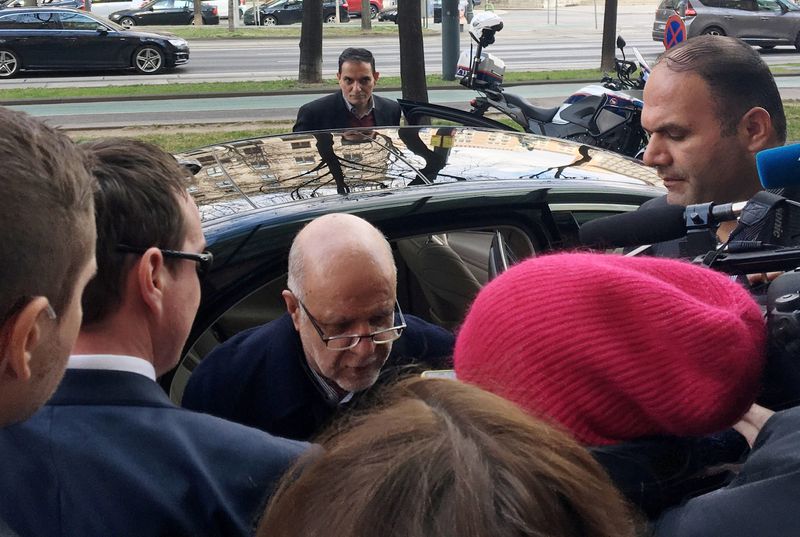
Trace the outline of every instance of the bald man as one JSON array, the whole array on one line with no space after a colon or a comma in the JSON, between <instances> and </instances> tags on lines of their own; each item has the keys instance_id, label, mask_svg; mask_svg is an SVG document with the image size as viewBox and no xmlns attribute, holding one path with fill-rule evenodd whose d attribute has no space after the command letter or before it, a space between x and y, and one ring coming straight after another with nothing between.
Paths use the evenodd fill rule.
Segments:
<instances>
[{"instance_id":1,"label":"bald man","mask_svg":"<svg viewBox=\"0 0 800 537\"><path fill-rule=\"evenodd\" d=\"M267 324L242 332L219 346L194 370L184 393L183 406L256 427L276 435L302 440L311 439L336 416L374 386L415 364L427 369L449 367L454 338L448 331L401 312L396 299L396 271L390 245L379 231L363 219L347 214L330 214L311 221L295 238L289 253L287 289L282 292L288 314Z\"/></svg>"}]
</instances>

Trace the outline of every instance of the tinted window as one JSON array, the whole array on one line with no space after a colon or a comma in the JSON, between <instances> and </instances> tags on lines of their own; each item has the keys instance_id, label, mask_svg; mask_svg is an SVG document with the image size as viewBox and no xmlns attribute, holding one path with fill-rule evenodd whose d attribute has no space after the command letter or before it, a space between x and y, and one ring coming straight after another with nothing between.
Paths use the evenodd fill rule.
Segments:
<instances>
[{"instance_id":1,"label":"tinted window","mask_svg":"<svg viewBox=\"0 0 800 537\"><path fill-rule=\"evenodd\" d=\"M174 0L160 0L152 4L152 9L156 11L161 10L166 10L173 9L175 4Z\"/></svg>"},{"instance_id":2,"label":"tinted window","mask_svg":"<svg viewBox=\"0 0 800 537\"><path fill-rule=\"evenodd\" d=\"M81 14L64 12L60 14L62 28L69 30L96 30L99 24L96 20Z\"/></svg>"},{"instance_id":3,"label":"tinted window","mask_svg":"<svg viewBox=\"0 0 800 537\"><path fill-rule=\"evenodd\" d=\"M39 13L17 13L0 17L0 28L5 29L22 29L26 30L37 29L51 29L59 27L55 18L54 14L45 12Z\"/></svg>"}]
</instances>

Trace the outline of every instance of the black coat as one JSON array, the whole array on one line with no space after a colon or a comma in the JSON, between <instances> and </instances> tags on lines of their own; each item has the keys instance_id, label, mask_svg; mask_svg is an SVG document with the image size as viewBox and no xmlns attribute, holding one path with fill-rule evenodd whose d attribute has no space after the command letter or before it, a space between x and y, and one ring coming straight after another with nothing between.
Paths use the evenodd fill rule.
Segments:
<instances>
[{"instance_id":1,"label":"black coat","mask_svg":"<svg viewBox=\"0 0 800 537\"><path fill-rule=\"evenodd\" d=\"M350 126L349 120L352 115L348 109L341 91L336 92L305 104L299 109L296 122L293 128L293 132L346 128ZM374 112L376 126L399 126L401 117L401 110L399 104L394 100L383 98L373 94Z\"/></svg>"},{"instance_id":2,"label":"black coat","mask_svg":"<svg viewBox=\"0 0 800 537\"><path fill-rule=\"evenodd\" d=\"M299 336L293 325L290 315L286 314L272 322L240 333L213 350L192 373L184 393L182 403L184 407L203 412L255 427L279 436L301 440L310 439L322 430L342 408L336 401L329 401L311 376ZM407 326L401 338L395 342L377 384L383 384L414 364L421 362L434 369L450 367L454 337L450 332L410 315L405 315ZM350 405L373 390L369 389L356 395Z\"/></svg>"},{"instance_id":3,"label":"black coat","mask_svg":"<svg viewBox=\"0 0 800 537\"><path fill-rule=\"evenodd\" d=\"M800 517L797 513L798 498L800 498L800 408L794 408L776 414L764 425L745 464L736 478L726 487L693 499L682 506L667 512L656 525L656 537L783 537L800 535Z\"/></svg>"}]
</instances>

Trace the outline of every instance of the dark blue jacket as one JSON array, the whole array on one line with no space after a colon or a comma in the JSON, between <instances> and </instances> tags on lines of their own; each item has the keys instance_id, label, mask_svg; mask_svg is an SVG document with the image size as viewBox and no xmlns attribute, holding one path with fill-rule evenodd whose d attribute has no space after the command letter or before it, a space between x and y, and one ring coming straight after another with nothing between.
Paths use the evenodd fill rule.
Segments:
<instances>
[{"instance_id":1,"label":"dark blue jacket","mask_svg":"<svg viewBox=\"0 0 800 537\"><path fill-rule=\"evenodd\" d=\"M84 537L249 536L269 494L286 468L307 448L306 444L272 437L260 431L174 406L156 382L135 373L94 370L69 370L51 402L25 422L0 430L0 451L4 467L0 473L0 517L22 537Z\"/></svg>"},{"instance_id":2,"label":"dark blue jacket","mask_svg":"<svg viewBox=\"0 0 800 537\"><path fill-rule=\"evenodd\" d=\"M800 535L800 517L798 513L798 499L800 495L800 408L796 407L776 414L767 421L757 438L752 450L739 474L728 486L693 499L684 505L667 512L656 526L656 537L784 537Z\"/></svg>"},{"instance_id":3,"label":"dark blue jacket","mask_svg":"<svg viewBox=\"0 0 800 537\"><path fill-rule=\"evenodd\" d=\"M272 322L241 332L212 351L193 372L185 389L182 404L187 408L208 413L258 428L276 435L302 440L310 439L324 428L338 412L339 404L326 399L316 383L311 378L299 335L293 326L290 315L286 314ZM410 315L405 315L407 327L400 339L395 342L377 384L383 384L407 367L421 361L433 369L450 368L454 337L450 332ZM365 392L359 392L353 400L361 398Z\"/></svg>"}]
</instances>

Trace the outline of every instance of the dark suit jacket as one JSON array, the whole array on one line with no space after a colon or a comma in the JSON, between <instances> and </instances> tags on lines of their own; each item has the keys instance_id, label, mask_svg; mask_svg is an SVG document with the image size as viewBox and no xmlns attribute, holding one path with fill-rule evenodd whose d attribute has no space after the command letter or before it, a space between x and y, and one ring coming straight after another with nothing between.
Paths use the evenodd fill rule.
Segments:
<instances>
[{"instance_id":1,"label":"dark suit jacket","mask_svg":"<svg viewBox=\"0 0 800 537\"><path fill-rule=\"evenodd\" d=\"M293 128L293 132L346 128L350 127L349 120L351 114L347 107L341 90L334 93L307 103L299 109L296 122ZM383 98L373 93L374 112L376 126L396 126L400 125L401 111L399 104L394 100Z\"/></svg>"},{"instance_id":2,"label":"dark suit jacket","mask_svg":"<svg viewBox=\"0 0 800 537\"><path fill-rule=\"evenodd\" d=\"M182 402L185 407L253 426L280 436L304 440L312 438L333 419L341 408L336 401L328 400L316 382L312 380L299 335L294 328L289 314L274 321L238 334L212 351L193 372L186 387ZM400 339L395 342L376 386L383 385L417 362L423 362L431 368L450 367L454 337L450 332L406 314L407 328ZM366 393L360 392L354 399L362 398Z\"/></svg>"},{"instance_id":3,"label":"dark suit jacket","mask_svg":"<svg viewBox=\"0 0 800 537\"><path fill-rule=\"evenodd\" d=\"M28 421L0 430L0 449L5 467L0 474L0 517L22 536L73 537L251 536L252 527L277 479L308 444L271 437L257 430L174 406L155 381L134 373L94 370L69 370L52 400Z\"/></svg>"}]
</instances>

